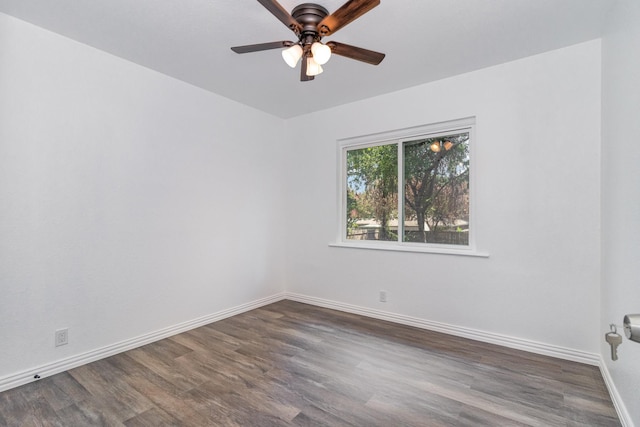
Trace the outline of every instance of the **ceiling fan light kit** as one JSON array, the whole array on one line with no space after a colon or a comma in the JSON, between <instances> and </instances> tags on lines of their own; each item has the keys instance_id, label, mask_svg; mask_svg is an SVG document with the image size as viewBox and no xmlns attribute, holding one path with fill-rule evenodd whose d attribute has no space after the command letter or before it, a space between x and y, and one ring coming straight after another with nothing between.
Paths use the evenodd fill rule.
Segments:
<instances>
[{"instance_id":1,"label":"ceiling fan light kit","mask_svg":"<svg viewBox=\"0 0 640 427\"><path fill-rule=\"evenodd\" d=\"M282 56L284 60L291 68L295 68L298 62L303 55L303 51L302 47L298 44L294 44L294 45L282 51Z\"/></svg>"},{"instance_id":2,"label":"ceiling fan light kit","mask_svg":"<svg viewBox=\"0 0 640 427\"><path fill-rule=\"evenodd\" d=\"M320 42L314 42L311 47L312 56L316 63L320 65L326 64L329 60L331 56L331 50L329 46L325 45Z\"/></svg>"},{"instance_id":3,"label":"ceiling fan light kit","mask_svg":"<svg viewBox=\"0 0 640 427\"><path fill-rule=\"evenodd\" d=\"M324 71L323 70L322 66L315 61L313 57L308 57L307 60L307 64L306 75L312 77L320 74Z\"/></svg>"},{"instance_id":4,"label":"ceiling fan light kit","mask_svg":"<svg viewBox=\"0 0 640 427\"><path fill-rule=\"evenodd\" d=\"M311 3L306 3L296 6L290 14L275 0L257 0L270 12L296 34L298 42L282 41L232 47L233 51L239 54L279 48L285 48L282 52L282 57L287 64L294 69L301 58L301 81L308 81L313 80L315 76L323 72L322 66L328 62L332 54L338 55L368 63L376 66L384 59L385 55L381 53L333 41L323 44L321 39L332 34L380 4L380 0L349 0L331 15L324 7Z\"/></svg>"}]
</instances>

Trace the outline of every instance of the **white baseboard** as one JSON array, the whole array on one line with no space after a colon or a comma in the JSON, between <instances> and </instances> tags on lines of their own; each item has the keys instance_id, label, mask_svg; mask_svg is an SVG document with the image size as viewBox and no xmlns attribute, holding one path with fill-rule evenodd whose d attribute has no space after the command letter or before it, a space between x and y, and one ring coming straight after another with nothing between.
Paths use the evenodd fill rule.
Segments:
<instances>
[{"instance_id":1,"label":"white baseboard","mask_svg":"<svg viewBox=\"0 0 640 427\"><path fill-rule=\"evenodd\" d=\"M607 388L621 423L622 427L634 427L634 424L628 411L617 389L604 360L601 357L599 365L600 370Z\"/></svg>"},{"instance_id":2,"label":"white baseboard","mask_svg":"<svg viewBox=\"0 0 640 427\"><path fill-rule=\"evenodd\" d=\"M285 299L285 293L280 293L234 307L146 334L107 346L26 370L0 379L0 392L34 381L36 375L43 378L101 359L154 342L186 331L254 309Z\"/></svg>"},{"instance_id":3,"label":"white baseboard","mask_svg":"<svg viewBox=\"0 0 640 427\"><path fill-rule=\"evenodd\" d=\"M596 354L515 337L462 327L389 312L352 305L334 301L287 292L284 298L300 302L388 321L470 339L534 353L596 366L600 366L600 356Z\"/></svg>"}]
</instances>

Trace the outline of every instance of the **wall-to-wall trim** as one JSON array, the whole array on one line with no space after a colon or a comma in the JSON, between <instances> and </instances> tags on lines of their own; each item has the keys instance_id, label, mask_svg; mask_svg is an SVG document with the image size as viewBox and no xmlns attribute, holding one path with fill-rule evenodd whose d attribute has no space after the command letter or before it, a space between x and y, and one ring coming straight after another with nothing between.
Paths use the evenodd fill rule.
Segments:
<instances>
[{"instance_id":1,"label":"wall-to-wall trim","mask_svg":"<svg viewBox=\"0 0 640 427\"><path fill-rule=\"evenodd\" d=\"M40 379L98 360L129 350L205 325L220 320L258 308L284 299L284 293L279 293L274 295L243 304L208 315L178 324L110 345L66 358L4 377L0 379L0 392L34 381L34 376L38 375Z\"/></svg>"},{"instance_id":2,"label":"wall-to-wall trim","mask_svg":"<svg viewBox=\"0 0 640 427\"><path fill-rule=\"evenodd\" d=\"M285 295L285 299L356 314L420 328L448 334L534 353L596 366L600 366L600 356L596 354L515 337L442 323L389 312L352 305L334 301L287 292Z\"/></svg>"},{"instance_id":3,"label":"wall-to-wall trim","mask_svg":"<svg viewBox=\"0 0 640 427\"><path fill-rule=\"evenodd\" d=\"M601 373L621 423L622 427L634 427L633 421L617 389L604 360L601 357L599 365Z\"/></svg>"}]
</instances>

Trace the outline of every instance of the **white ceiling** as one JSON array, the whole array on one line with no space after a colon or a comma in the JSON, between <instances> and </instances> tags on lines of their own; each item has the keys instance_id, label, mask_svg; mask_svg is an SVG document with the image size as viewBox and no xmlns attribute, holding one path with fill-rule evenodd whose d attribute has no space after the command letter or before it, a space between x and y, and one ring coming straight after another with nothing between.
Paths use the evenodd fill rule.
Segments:
<instances>
[{"instance_id":1,"label":"white ceiling","mask_svg":"<svg viewBox=\"0 0 640 427\"><path fill-rule=\"evenodd\" d=\"M335 55L324 67L325 72L310 82L299 82L299 68L294 70L284 63L278 50L274 50L238 55L229 50L231 46L294 39L294 34L255 0L0 0L0 11L136 63L277 116L285 118L320 110L593 39L599 37L603 21L615 0L382 0L379 6L323 41L333 40L386 53L384 61L377 67ZM332 13L347 0L316 0ZM279 0L286 10L292 10L300 0Z\"/></svg>"}]
</instances>

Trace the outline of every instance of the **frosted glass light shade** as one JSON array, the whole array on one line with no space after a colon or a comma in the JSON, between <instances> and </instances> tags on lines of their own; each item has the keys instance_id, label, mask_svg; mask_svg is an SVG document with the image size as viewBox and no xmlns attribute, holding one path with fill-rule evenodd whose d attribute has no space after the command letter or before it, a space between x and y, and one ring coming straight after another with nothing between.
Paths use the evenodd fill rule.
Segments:
<instances>
[{"instance_id":1,"label":"frosted glass light shade","mask_svg":"<svg viewBox=\"0 0 640 427\"><path fill-rule=\"evenodd\" d=\"M314 42L311 47L311 51L314 59L317 64L322 65L327 63L331 56L331 51L330 47L319 42Z\"/></svg>"},{"instance_id":2,"label":"frosted glass light shade","mask_svg":"<svg viewBox=\"0 0 640 427\"><path fill-rule=\"evenodd\" d=\"M313 57L309 57L308 59L307 57L307 66L306 75L309 76L315 76L322 73L323 71L321 65L316 62Z\"/></svg>"},{"instance_id":3,"label":"frosted glass light shade","mask_svg":"<svg viewBox=\"0 0 640 427\"><path fill-rule=\"evenodd\" d=\"M303 51L302 46L296 44L282 51L282 56L284 60L291 68L295 68L302 55Z\"/></svg>"}]
</instances>

